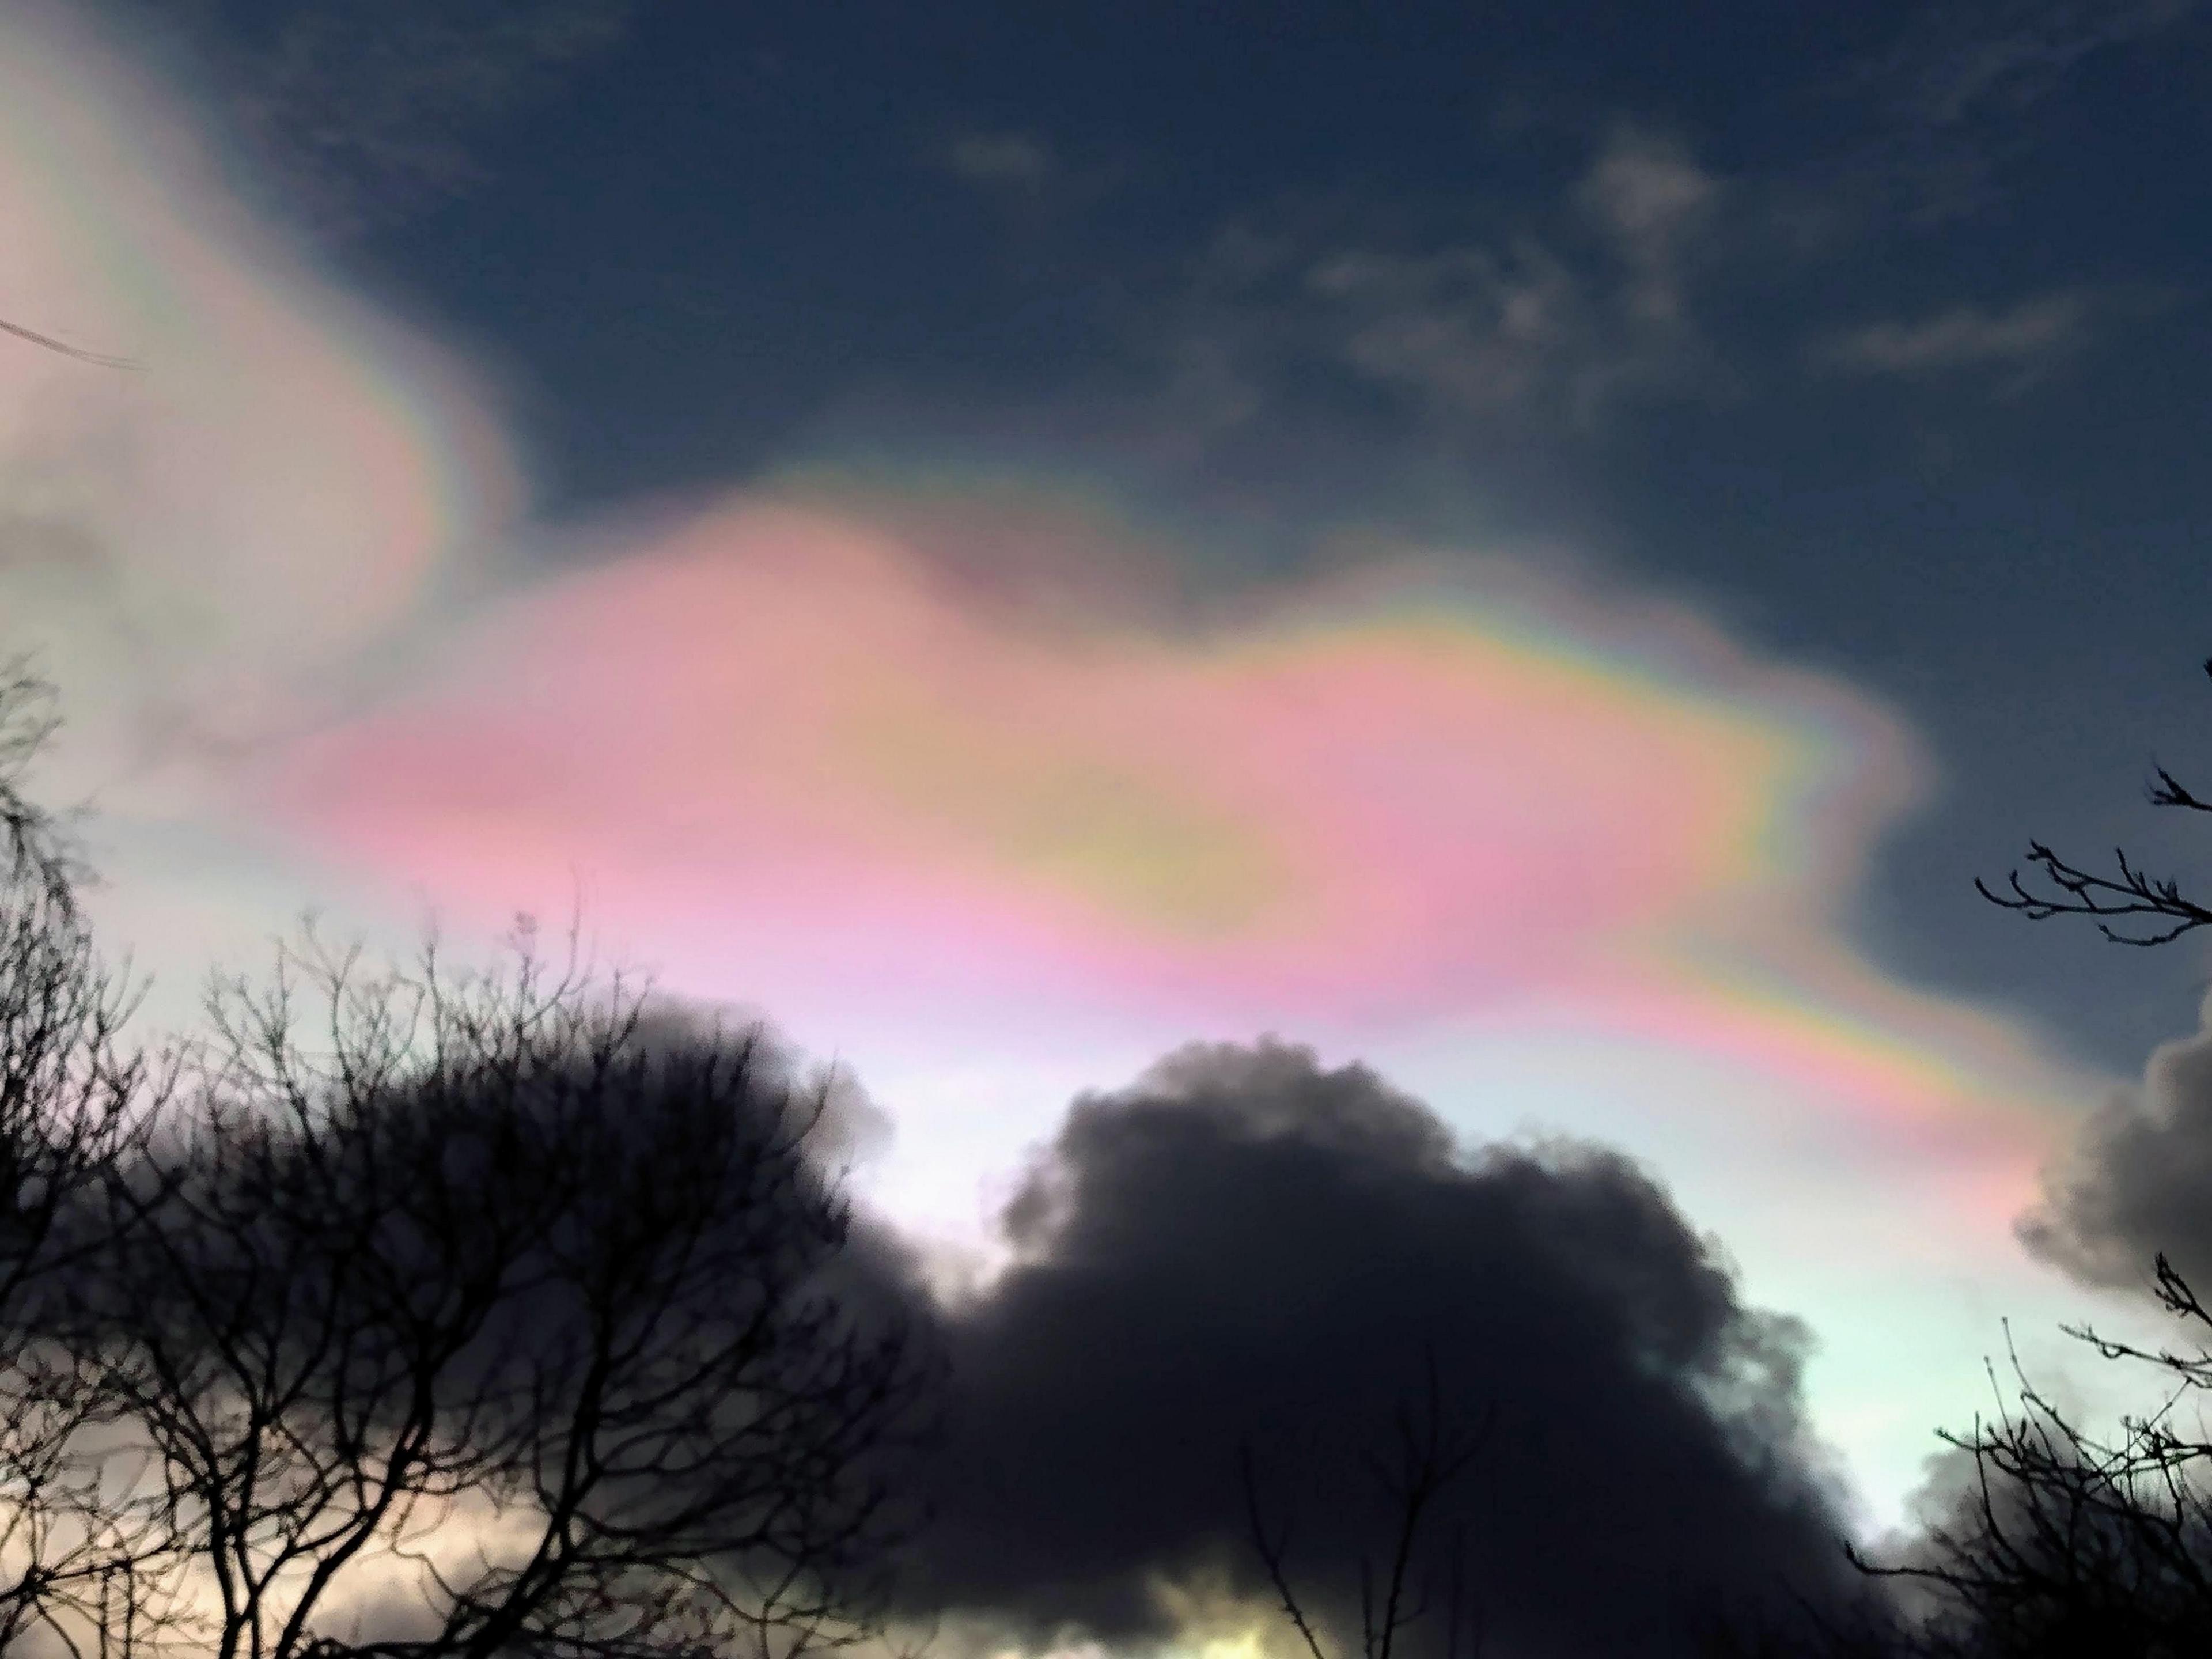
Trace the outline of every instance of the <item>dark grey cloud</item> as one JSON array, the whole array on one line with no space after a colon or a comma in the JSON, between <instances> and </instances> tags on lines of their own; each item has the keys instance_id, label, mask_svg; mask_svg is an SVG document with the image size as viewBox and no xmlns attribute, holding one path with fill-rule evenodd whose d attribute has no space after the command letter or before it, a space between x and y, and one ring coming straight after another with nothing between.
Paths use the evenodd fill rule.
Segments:
<instances>
[{"instance_id":1,"label":"dark grey cloud","mask_svg":"<svg viewBox=\"0 0 2212 1659\"><path fill-rule=\"evenodd\" d=\"M2160 1046L2150 1056L2141 1081L2115 1091L2063 1155L2045 1173L2043 1200L2020 1222L2020 1234L2033 1251L2088 1282L2117 1286L2148 1286L2155 1257L2162 1252L2198 1287L2212 1286L2212 1005L2208 1005L2206 1024L2194 1035Z\"/></svg>"},{"instance_id":2,"label":"dark grey cloud","mask_svg":"<svg viewBox=\"0 0 2212 1659\"><path fill-rule=\"evenodd\" d=\"M1616 1154L1573 1143L1462 1152L1437 1116L1360 1066L1325 1070L1306 1049L1271 1043L1181 1051L1124 1092L1083 1097L1003 1217L1018 1264L946 1328L955 1392L932 1526L915 1559L908 1595L933 1609L1000 1620L1032 1639L1077 1632L1130 1642L1169 1632L1158 1584L1214 1583L1261 1596L1235 1468L1240 1443L1255 1445L1271 1509L1296 1516L1290 1567L1342 1630L1360 1552L1377 1548L1382 1523L1353 1468L1433 1360L1453 1407L1468 1418L1495 1413L1490 1445L1455 1500L1496 1652L1573 1656L1690 1652L1714 1611L1767 1623L1796 1604L1833 1605L1856 1588L1839 1551L1833 1495L1800 1409L1803 1329L1741 1305L1729 1269L1648 1176Z\"/></svg>"}]
</instances>

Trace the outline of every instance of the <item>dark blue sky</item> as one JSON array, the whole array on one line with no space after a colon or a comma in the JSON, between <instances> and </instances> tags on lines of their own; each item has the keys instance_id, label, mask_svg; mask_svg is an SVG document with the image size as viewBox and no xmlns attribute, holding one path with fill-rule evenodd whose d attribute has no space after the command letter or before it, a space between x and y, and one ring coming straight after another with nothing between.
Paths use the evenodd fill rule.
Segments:
<instances>
[{"instance_id":1,"label":"dark blue sky","mask_svg":"<svg viewBox=\"0 0 2212 1659\"><path fill-rule=\"evenodd\" d=\"M2185 1L1950 7L1709 5L724 5L709 3L281 7L201 0L174 49L239 122L240 170L325 232L334 263L477 351L504 380L556 509L574 512L817 460L1049 471L1199 526L1227 561L1206 581L1256 582L1313 558L1307 527L1343 517L1571 541L1650 586L1690 597L1761 648L1843 673L1893 701L1927 736L1943 772L1941 797L1883 850L1863 924L1885 961L1928 981L2031 1007L2088 1055L2130 1069L2150 1042L2189 1026L2202 956L2127 954L1988 911L1970 889L2036 835L2088 854L2118 840L2187 867L2188 836L2141 805L2147 763L2212 766L2212 605L2201 471L2212 403L2205 155L2212 153L2212 21Z\"/></svg>"}]
</instances>

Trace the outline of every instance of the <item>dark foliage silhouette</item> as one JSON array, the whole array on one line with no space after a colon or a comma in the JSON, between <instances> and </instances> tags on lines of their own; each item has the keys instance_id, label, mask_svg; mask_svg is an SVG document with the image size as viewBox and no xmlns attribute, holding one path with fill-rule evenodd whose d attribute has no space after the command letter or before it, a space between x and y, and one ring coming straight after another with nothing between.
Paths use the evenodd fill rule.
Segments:
<instances>
[{"instance_id":1,"label":"dark foliage silhouette","mask_svg":"<svg viewBox=\"0 0 2212 1659\"><path fill-rule=\"evenodd\" d=\"M1896 1639L1895 1651L1936 1659L2025 1659L2105 1654L2120 1659L2166 1659L2212 1646L2212 1496L2205 1487L2212 1452L2199 1407L2212 1379L2212 1354L2172 1349L2145 1350L2079 1327L2073 1333L2111 1358L2148 1366L2154 1408L2121 1418L2111 1431L2091 1429L2032 1382L2014 1363L2010 1406L1996 1418L1943 1437L1956 1450L1956 1482L1926 1533L1897 1559L1861 1559L1865 1571L1901 1585L1915 1620ZM2212 1329L2212 1318L2187 1285L2161 1258L2157 1270L2162 1305L2200 1330Z\"/></svg>"}]
</instances>

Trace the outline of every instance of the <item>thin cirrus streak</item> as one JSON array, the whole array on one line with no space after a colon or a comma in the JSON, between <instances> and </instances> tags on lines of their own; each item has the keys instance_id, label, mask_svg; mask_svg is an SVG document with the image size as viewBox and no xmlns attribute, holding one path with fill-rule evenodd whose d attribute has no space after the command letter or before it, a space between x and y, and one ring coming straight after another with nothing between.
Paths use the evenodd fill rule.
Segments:
<instances>
[{"instance_id":1,"label":"thin cirrus streak","mask_svg":"<svg viewBox=\"0 0 2212 1659\"><path fill-rule=\"evenodd\" d=\"M311 845L461 908L562 907L583 891L595 923L698 988L1005 1036L1105 1006L1155 1023L1386 1032L1427 1023L1549 1015L1739 1061L1893 1137L1957 1150L2040 1140L2052 1076L2010 1026L1892 985L1835 940L1834 923L1871 834L1912 796L1918 767L1906 736L1875 707L1833 684L1760 665L1686 616L1622 611L1528 580L1452 578L1446 561L1399 559L1204 621L1121 607L1045 607L979 591L901 537L896 506L766 494L725 503L516 599L467 636L416 693L291 750L264 781L273 810ZM968 504L978 546L1006 541L981 495ZM1100 534L1072 507L1065 535L1087 546Z\"/></svg>"}]
</instances>

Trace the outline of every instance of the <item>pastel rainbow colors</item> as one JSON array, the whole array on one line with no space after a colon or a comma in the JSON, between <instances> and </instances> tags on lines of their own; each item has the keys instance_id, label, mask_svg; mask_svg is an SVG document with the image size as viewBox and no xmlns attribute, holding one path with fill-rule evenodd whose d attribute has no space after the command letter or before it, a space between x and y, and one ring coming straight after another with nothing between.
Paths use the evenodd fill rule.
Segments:
<instances>
[{"instance_id":1,"label":"pastel rainbow colors","mask_svg":"<svg viewBox=\"0 0 2212 1659\"><path fill-rule=\"evenodd\" d=\"M691 982L779 1006L835 1004L848 1018L951 1021L977 1032L1118 1008L1153 1023L1375 1033L1437 1022L1571 1018L1739 1059L1915 1134L2008 1134L2039 1114L2021 1080L2050 1075L2002 1023L1892 986L1837 940L1869 837L1913 798L1920 765L1902 727L1863 697L1819 678L1759 665L1686 611L1599 602L1589 591L1447 550L1372 549L1338 579L1197 606L1131 579L1090 578L1091 601L1040 603L1034 578L1114 544L1094 506L1008 512L985 490L957 506L1000 568L944 560L947 502L930 500L928 536L902 536L896 494L764 489L620 537L579 570L512 599L453 646L416 692L294 751L269 786L278 811L309 842L463 909L586 904L592 922ZM1141 544L1105 569L1158 569Z\"/></svg>"}]
</instances>

